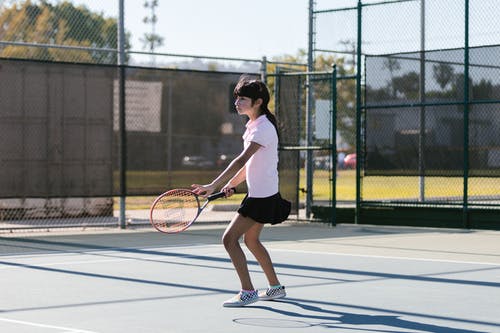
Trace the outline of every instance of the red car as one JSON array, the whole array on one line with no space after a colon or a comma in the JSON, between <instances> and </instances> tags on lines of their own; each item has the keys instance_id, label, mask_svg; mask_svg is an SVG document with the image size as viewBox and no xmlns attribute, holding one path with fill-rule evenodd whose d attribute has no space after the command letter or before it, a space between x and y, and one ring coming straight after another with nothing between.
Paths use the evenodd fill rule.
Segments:
<instances>
[{"instance_id":1,"label":"red car","mask_svg":"<svg viewBox=\"0 0 500 333\"><path fill-rule=\"evenodd\" d=\"M356 159L357 161L356 154L354 153L350 154L348 154L344 159L344 168L348 169L352 169L356 168Z\"/></svg>"}]
</instances>

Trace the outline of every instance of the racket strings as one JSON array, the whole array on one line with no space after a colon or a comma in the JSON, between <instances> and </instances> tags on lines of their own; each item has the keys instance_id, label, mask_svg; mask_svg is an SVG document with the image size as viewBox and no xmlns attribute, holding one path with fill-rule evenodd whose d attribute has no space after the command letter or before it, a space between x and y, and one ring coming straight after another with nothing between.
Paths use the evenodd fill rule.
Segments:
<instances>
[{"instance_id":1,"label":"racket strings","mask_svg":"<svg viewBox=\"0 0 500 333\"><path fill-rule=\"evenodd\" d=\"M174 190L166 193L156 201L151 217L153 225L159 230L165 232L176 232L181 231L188 227L197 216L199 209L199 204L196 196L189 191L183 190Z\"/></svg>"}]
</instances>

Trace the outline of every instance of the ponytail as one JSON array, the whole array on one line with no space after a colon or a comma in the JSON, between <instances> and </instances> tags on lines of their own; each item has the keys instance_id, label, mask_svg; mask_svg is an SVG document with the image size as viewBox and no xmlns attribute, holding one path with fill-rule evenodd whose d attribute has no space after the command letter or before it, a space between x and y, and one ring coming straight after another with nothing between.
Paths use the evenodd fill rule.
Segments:
<instances>
[{"instance_id":1,"label":"ponytail","mask_svg":"<svg viewBox=\"0 0 500 333\"><path fill-rule=\"evenodd\" d=\"M271 113L269 109L268 109L267 106L263 107L264 113L269 121L272 123L275 128L278 137L278 141L280 137L277 122L277 120L274 114Z\"/></svg>"}]
</instances>

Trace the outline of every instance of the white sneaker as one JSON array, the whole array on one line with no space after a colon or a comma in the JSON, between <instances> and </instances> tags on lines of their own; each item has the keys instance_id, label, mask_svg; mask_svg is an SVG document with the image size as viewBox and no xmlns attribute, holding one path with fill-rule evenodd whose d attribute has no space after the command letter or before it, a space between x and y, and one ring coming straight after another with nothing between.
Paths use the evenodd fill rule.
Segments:
<instances>
[{"instance_id":1,"label":"white sneaker","mask_svg":"<svg viewBox=\"0 0 500 333\"><path fill-rule=\"evenodd\" d=\"M241 291L236 295L230 299L224 302L223 305L225 307L240 307L257 302L259 299L259 295L257 290L256 290L249 292L245 291Z\"/></svg>"},{"instance_id":2,"label":"white sneaker","mask_svg":"<svg viewBox=\"0 0 500 333\"><path fill-rule=\"evenodd\" d=\"M259 296L259 300L272 300L282 298L286 296L285 286L278 286L280 287L273 288L269 288L264 292L260 292L258 296Z\"/></svg>"}]
</instances>

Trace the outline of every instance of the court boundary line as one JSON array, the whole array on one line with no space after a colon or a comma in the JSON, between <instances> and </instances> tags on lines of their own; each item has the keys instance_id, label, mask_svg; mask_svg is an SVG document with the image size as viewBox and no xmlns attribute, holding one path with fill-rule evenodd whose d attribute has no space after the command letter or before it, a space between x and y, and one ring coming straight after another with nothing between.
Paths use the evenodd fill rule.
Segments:
<instances>
[{"instance_id":1,"label":"court boundary line","mask_svg":"<svg viewBox=\"0 0 500 333\"><path fill-rule=\"evenodd\" d=\"M360 276L365 276L414 280L415 281L420 281L442 283L449 283L467 285L473 285L487 287L500 287L500 281L474 281L463 279L439 278L410 275L391 273L368 271L361 271L349 269L340 269L311 266L296 265L288 264L276 263L275 267L282 269L300 269L318 272L334 272L338 274L352 274ZM104 274L87 273L71 270L51 268L45 266L29 264L25 264L17 262L0 261L0 264L12 267L21 267L39 270L88 276L102 278L113 278L119 280L133 282L138 282L156 284L157 282L138 279L125 278L116 276L111 276ZM199 260L208 260L228 263L231 259L211 256L175 253L160 253L159 254L180 258L187 258ZM248 261L248 265L258 265L257 261ZM142 251L136 249L135 251L127 250L127 252L134 252L139 253ZM497 269L498 265L493 268Z\"/></svg>"},{"instance_id":2,"label":"court boundary line","mask_svg":"<svg viewBox=\"0 0 500 333\"><path fill-rule=\"evenodd\" d=\"M92 331L73 328L68 327L43 324L32 322L19 320L11 319L0 317L0 321L5 322L24 325L29 326L54 329L63 330L68 333L97 333L96 331Z\"/></svg>"},{"instance_id":3,"label":"court boundary line","mask_svg":"<svg viewBox=\"0 0 500 333\"><path fill-rule=\"evenodd\" d=\"M133 247L109 247L97 248L93 247L85 248L82 247L81 250L54 250L50 252L34 252L14 254L15 253L10 254L0 255L0 259L16 258L25 257L54 256L73 255L71 254L79 255L86 254L86 253L90 254L96 252L124 252L144 249L145 251L167 249L173 248L178 249L189 249L199 247L220 246L223 244L199 244L189 245L183 244L185 245L177 246L174 245L170 246L155 246Z\"/></svg>"},{"instance_id":4,"label":"court boundary line","mask_svg":"<svg viewBox=\"0 0 500 333\"><path fill-rule=\"evenodd\" d=\"M455 263L462 264L474 264L481 265L500 266L500 263L483 262L475 261L465 261L445 259L418 258L408 257L400 256L402 257L394 256L373 255L361 254L353 254L345 253L329 252L306 250L298 250L286 249L274 248L270 246L271 251L293 252L297 253L314 254L322 254L344 256L362 257L369 258L392 259L410 260L414 261L437 262Z\"/></svg>"},{"instance_id":5,"label":"court boundary line","mask_svg":"<svg viewBox=\"0 0 500 333\"><path fill-rule=\"evenodd\" d=\"M6 260L10 258L32 257L47 256L47 255L54 256L73 254L80 254L100 252L104 253L109 252L118 252L140 250L142 249L148 251L161 250L174 248L177 250L188 249L205 248L210 247L214 248L221 247L222 244L184 244L180 246L162 246L128 247L90 248L76 251L74 250L66 250L49 253L37 253L9 254L0 256L1 258ZM489 262L485 261L472 261L445 259L422 258L403 256L376 255L332 252L308 250L286 249L273 247L274 241L268 241L267 243L272 251L291 252L309 254L320 254L369 258L404 260L430 262L438 262L464 264L498 266L500 266L500 263ZM481 254L470 254L474 256L481 256ZM275 242L279 244L281 242Z\"/></svg>"}]
</instances>

